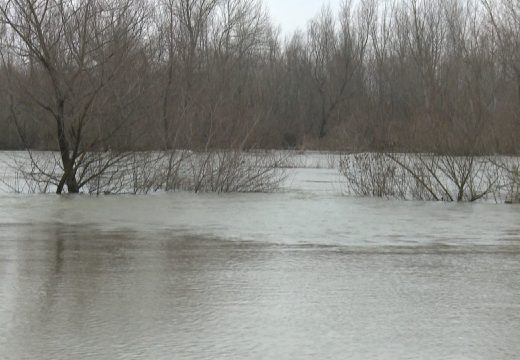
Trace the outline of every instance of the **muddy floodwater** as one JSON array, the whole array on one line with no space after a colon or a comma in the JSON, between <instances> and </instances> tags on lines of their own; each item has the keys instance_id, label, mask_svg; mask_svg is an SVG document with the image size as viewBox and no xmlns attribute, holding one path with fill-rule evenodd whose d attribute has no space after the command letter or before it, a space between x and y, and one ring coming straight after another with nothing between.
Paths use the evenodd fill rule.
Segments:
<instances>
[{"instance_id":1,"label":"muddy floodwater","mask_svg":"<svg viewBox=\"0 0 520 360\"><path fill-rule=\"evenodd\" d=\"M0 359L362 359L520 359L520 207L491 204L449 204L360 199L341 196L341 182L333 169L295 169L280 193L223 195L178 193L147 196L66 197L0 194Z\"/></svg>"}]
</instances>

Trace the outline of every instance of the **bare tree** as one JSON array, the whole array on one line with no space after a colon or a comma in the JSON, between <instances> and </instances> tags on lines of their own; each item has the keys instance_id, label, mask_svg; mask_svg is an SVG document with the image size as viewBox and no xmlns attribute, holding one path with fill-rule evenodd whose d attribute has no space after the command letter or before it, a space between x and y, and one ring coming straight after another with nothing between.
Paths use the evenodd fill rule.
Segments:
<instances>
[{"instance_id":1,"label":"bare tree","mask_svg":"<svg viewBox=\"0 0 520 360\"><path fill-rule=\"evenodd\" d=\"M411 152L435 156L434 168L450 173L473 173L453 168L478 168L480 154L518 153L517 136L520 126L519 3L515 0L463 0L344 1L336 14L327 6L303 30L283 38L270 21L261 0L87 0L0 0L0 146L30 148L28 172L55 185L57 192L77 192L86 185L97 192L106 179L127 178L122 172L140 173L138 183L149 184L147 173L133 166L146 157L131 152L153 150L158 152L147 160L165 167L153 175L170 182L157 181L159 189L179 189L185 162L199 165L240 163L226 153L218 162L212 152L230 151L240 153L260 148L331 148L356 151ZM56 166L48 166L34 149L59 150ZM429 167L419 161L412 165L427 173ZM438 198L450 198L435 186ZM459 189L468 182L456 177ZM449 194L457 201L461 192Z\"/></svg>"},{"instance_id":2,"label":"bare tree","mask_svg":"<svg viewBox=\"0 0 520 360\"><path fill-rule=\"evenodd\" d=\"M9 52L16 60L18 69L9 73L11 84L18 84L16 91L11 91L11 115L17 124L23 140L25 135L21 125L23 113L42 118L41 130L49 129L50 122L54 123L54 135L60 154L62 175L49 175L49 181L58 180L56 192L61 194L66 186L69 193L76 193L93 176L98 176L121 156L108 157L96 173L87 178L81 177L93 163L89 155L94 151L104 150L107 143L126 123L124 108L126 103L137 90L132 83L124 83L125 98L117 89L117 84L132 71L128 66L140 46L146 14L146 7L138 0L107 1L93 0L78 2L70 0L7 0L0 7L1 22L6 24L12 37L8 46ZM104 115L112 115L106 109L107 105L118 115L109 121L103 121ZM23 97L30 101L22 101Z\"/></svg>"},{"instance_id":3,"label":"bare tree","mask_svg":"<svg viewBox=\"0 0 520 360\"><path fill-rule=\"evenodd\" d=\"M515 78L517 89L518 103L520 104L520 19L520 3L515 0L502 0L495 2L491 2L487 0L481 0L488 13L491 24L496 33L500 48L500 54L504 63L511 72L511 75Z\"/></svg>"}]
</instances>

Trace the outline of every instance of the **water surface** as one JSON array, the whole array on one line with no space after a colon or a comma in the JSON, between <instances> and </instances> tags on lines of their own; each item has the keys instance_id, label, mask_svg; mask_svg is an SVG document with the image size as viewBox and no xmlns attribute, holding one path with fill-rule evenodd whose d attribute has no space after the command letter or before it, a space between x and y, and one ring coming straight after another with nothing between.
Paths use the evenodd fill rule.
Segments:
<instances>
[{"instance_id":1,"label":"water surface","mask_svg":"<svg viewBox=\"0 0 520 360\"><path fill-rule=\"evenodd\" d=\"M339 196L341 189L333 170L297 170L281 194L209 195L180 194L110 198L0 195L0 359L487 359L519 359L520 351L520 207L489 204L465 205L358 199Z\"/></svg>"}]
</instances>

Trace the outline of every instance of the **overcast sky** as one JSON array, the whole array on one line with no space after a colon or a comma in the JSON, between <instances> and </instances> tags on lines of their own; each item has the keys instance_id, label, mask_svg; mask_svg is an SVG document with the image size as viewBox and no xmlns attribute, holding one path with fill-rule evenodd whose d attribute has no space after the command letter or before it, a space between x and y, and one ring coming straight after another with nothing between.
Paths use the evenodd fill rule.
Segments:
<instances>
[{"instance_id":1,"label":"overcast sky","mask_svg":"<svg viewBox=\"0 0 520 360\"><path fill-rule=\"evenodd\" d=\"M333 9L337 9L341 0L262 0L269 11L272 20L275 25L280 25L284 34L288 34L297 29L304 29L307 23L312 17L318 13L324 4L330 4Z\"/></svg>"}]
</instances>

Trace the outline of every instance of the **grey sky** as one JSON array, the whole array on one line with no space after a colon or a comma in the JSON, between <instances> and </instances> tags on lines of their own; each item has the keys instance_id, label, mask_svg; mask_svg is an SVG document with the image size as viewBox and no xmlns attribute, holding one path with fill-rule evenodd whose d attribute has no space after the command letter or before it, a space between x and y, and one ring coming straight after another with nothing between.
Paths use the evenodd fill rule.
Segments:
<instances>
[{"instance_id":1,"label":"grey sky","mask_svg":"<svg viewBox=\"0 0 520 360\"><path fill-rule=\"evenodd\" d=\"M272 20L275 25L280 25L284 34L288 34L297 29L304 29L309 20L320 11L321 7L325 4L330 4L333 9L337 8L341 0L263 0L266 7L270 12Z\"/></svg>"}]
</instances>

